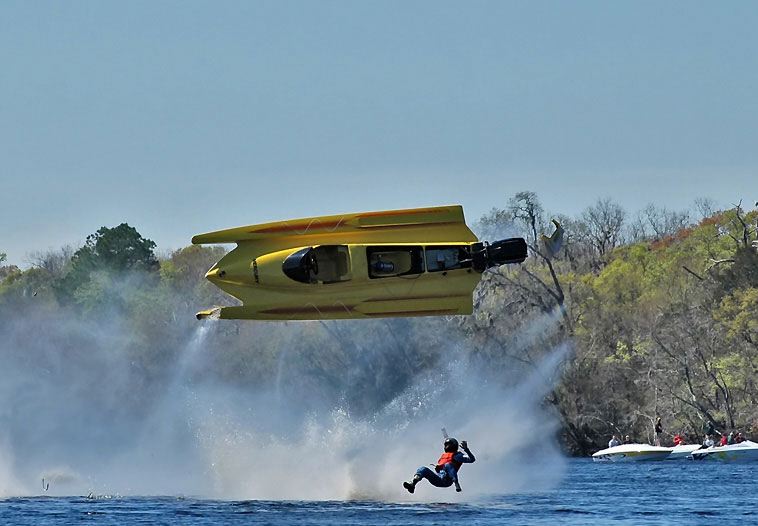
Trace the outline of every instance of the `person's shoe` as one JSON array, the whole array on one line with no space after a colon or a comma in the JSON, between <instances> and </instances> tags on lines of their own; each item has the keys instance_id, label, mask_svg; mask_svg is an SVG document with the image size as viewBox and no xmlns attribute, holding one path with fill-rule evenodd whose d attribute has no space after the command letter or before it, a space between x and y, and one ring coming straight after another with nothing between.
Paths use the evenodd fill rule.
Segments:
<instances>
[{"instance_id":1,"label":"person's shoe","mask_svg":"<svg viewBox=\"0 0 758 526\"><path fill-rule=\"evenodd\" d=\"M403 486L409 493L413 494L415 490L415 486L413 483L407 482L403 482Z\"/></svg>"}]
</instances>

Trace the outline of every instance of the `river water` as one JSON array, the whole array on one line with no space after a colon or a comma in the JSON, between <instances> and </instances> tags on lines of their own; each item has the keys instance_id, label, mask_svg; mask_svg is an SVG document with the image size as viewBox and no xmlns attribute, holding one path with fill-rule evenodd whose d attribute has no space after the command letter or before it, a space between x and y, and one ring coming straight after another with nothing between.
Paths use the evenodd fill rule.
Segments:
<instances>
[{"instance_id":1,"label":"river water","mask_svg":"<svg viewBox=\"0 0 758 526\"><path fill-rule=\"evenodd\" d=\"M584 459L571 460L553 489L504 495L493 495L472 501L465 498L465 472L462 476L464 493L456 494L452 488L441 489L419 486L418 492L427 496L438 491L440 503L356 501L237 501L209 500L185 496L141 497L97 496L7 498L0 501L0 524L56 525L85 524L191 524L204 525L255 524L278 525L296 524L407 525L454 524L479 525L510 524L616 524L746 525L758 523L758 463L728 464L705 462L663 462L619 464L596 464ZM403 492L398 481L399 500Z\"/></svg>"}]
</instances>

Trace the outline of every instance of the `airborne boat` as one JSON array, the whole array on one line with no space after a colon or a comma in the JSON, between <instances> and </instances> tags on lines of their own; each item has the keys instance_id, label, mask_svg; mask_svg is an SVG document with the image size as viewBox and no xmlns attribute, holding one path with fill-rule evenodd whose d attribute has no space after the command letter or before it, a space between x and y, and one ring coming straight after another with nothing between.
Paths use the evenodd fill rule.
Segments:
<instances>
[{"instance_id":1,"label":"airborne boat","mask_svg":"<svg viewBox=\"0 0 758 526\"><path fill-rule=\"evenodd\" d=\"M206 278L242 303L238 306L216 307L196 313L198 318L277 320L304 320L417 316L463 315L473 313L472 294L486 269L506 264L522 263L527 256L527 244L523 238L510 238L491 243L481 242L465 223L462 206L447 206L323 216L246 226L197 235L191 240L195 244L236 243L237 247L226 255L207 272ZM542 242L547 254L556 252L561 244L563 231L555 221L556 230L551 237L543 236Z\"/></svg>"}]
</instances>

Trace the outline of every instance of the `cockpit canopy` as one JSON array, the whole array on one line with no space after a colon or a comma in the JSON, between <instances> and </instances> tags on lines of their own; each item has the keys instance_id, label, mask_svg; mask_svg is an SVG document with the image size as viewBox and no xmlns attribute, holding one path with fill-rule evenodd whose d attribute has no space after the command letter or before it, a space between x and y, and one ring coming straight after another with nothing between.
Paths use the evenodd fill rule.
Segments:
<instances>
[{"instance_id":1,"label":"cockpit canopy","mask_svg":"<svg viewBox=\"0 0 758 526\"><path fill-rule=\"evenodd\" d=\"M365 247L369 279L412 276L428 272L443 272L459 269L471 269L472 263L470 247L463 245L435 245L426 247L419 245L377 245ZM286 257L282 265L283 273L290 278L301 283L312 284L320 283L327 284L349 281L353 277L349 249L347 245L322 245L299 249Z\"/></svg>"},{"instance_id":2,"label":"cockpit canopy","mask_svg":"<svg viewBox=\"0 0 758 526\"><path fill-rule=\"evenodd\" d=\"M291 254L284 260L282 267L284 274L296 281L311 284L321 282L325 284L351 280L349 251L347 245L323 245L316 247L306 247Z\"/></svg>"}]
</instances>

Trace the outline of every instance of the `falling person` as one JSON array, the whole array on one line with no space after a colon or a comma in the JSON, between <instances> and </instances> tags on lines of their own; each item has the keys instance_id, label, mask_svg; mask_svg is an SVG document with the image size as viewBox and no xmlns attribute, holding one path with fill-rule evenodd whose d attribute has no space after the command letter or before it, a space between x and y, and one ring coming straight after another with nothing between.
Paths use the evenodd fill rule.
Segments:
<instances>
[{"instance_id":1,"label":"falling person","mask_svg":"<svg viewBox=\"0 0 758 526\"><path fill-rule=\"evenodd\" d=\"M462 441L460 446L465 453L459 451L459 442L454 438L446 438L443 445L444 452L439 459L433 470L425 466L419 467L410 482L403 482L404 488L410 493L414 493L416 484L423 479L427 479L433 486L440 487L448 487L455 484L456 491L460 492L461 488L459 484L457 474L463 463L475 463L475 458L468 446L466 441Z\"/></svg>"}]
</instances>

